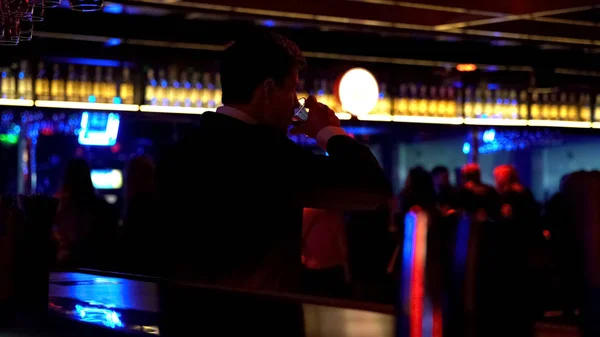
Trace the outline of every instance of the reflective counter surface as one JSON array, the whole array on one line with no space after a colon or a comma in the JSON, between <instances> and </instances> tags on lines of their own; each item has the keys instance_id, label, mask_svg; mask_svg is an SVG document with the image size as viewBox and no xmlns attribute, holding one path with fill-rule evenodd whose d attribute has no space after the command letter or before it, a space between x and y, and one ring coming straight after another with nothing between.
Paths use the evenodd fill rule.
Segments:
<instances>
[{"instance_id":1,"label":"reflective counter surface","mask_svg":"<svg viewBox=\"0 0 600 337\"><path fill-rule=\"evenodd\" d=\"M178 327L183 324L197 327L209 325L230 331L232 326L239 325L248 333L264 328L269 331L280 322L277 332L286 335L301 335L315 337L323 336L340 337L351 336L372 337L393 337L395 323L391 306L368 305L355 302L336 301L291 295L267 294L259 295L228 291L222 301L218 298L224 294L219 290L183 284L176 286L177 290L170 292L168 301L161 300L160 280L142 279L133 279L125 274L120 277L102 275L91 272L51 272L49 287L49 309L51 313L77 321L95 324L120 332L165 335L161 329L161 320L177 322ZM171 319L161 318L161 311L169 311L178 317ZM167 335L178 335L183 329L177 328ZM271 314L257 316L259 311L265 310ZM301 317L294 318L296 312L301 312ZM280 329L289 329L294 331L286 333ZM226 320L217 316L227 315ZM216 290L220 295L213 295ZM281 317L266 317L275 315Z\"/></svg>"}]
</instances>

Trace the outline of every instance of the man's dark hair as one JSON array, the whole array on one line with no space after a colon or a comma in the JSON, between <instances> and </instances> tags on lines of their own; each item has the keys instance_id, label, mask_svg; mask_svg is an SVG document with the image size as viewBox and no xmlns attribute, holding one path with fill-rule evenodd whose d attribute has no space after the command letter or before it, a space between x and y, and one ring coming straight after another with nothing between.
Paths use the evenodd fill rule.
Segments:
<instances>
[{"instance_id":1,"label":"man's dark hair","mask_svg":"<svg viewBox=\"0 0 600 337\"><path fill-rule=\"evenodd\" d=\"M235 41L227 47L223 54L221 64L222 103L227 104L247 104L251 102L255 89L267 79L273 79L277 85L281 85L294 69L299 69L305 66L305 60L300 50L296 44L282 36L271 32L262 31L251 33Z\"/></svg>"},{"instance_id":2,"label":"man's dark hair","mask_svg":"<svg viewBox=\"0 0 600 337\"><path fill-rule=\"evenodd\" d=\"M437 166L435 167L434 167L431 173L432 176L436 176L436 175L444 173L449 174L449 171L447 167L443 166Z\"/></svg>"},{"instance_id":3,"label":"man's dark hair","mask_svg":"<svg viewBox=\"0 0 600 337\"><path fill-rule=\"evenodd\" d=\"M481 171L480 166L476 163L468 163L470 164L465 164L462 169L462 175L463 183L472 182L478 184L482 183L481 182Z\"/></svg>"}]
</instances>

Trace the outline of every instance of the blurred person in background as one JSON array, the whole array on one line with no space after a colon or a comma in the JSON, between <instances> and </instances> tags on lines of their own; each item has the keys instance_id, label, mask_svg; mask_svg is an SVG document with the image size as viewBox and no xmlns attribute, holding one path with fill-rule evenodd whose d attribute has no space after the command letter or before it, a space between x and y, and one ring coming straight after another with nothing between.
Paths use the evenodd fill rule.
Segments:
<instances>
[{"instance_id":1,"label":"blurred person in background","mask_svg":"<svg viewBox=\"0 0 600 337\"><path fill-rule=\"evenodd\" d=\"M84 159L72 159L67 164L61 186L56 196L60 201L55 220L54 235L58 243L58 264L81 267L104 267L111 265L112 248L116 240L118 222L116 213L109 204L97 196L91 180L91 169Z\"/></svg>"},{"instance_id":2,"label":"blurred person in background","mask_svg":"<svg viewBox=\"0 0 600 337\"><path fill-rule=\"evenodd\" d=\"M461 180L463 184L461 188L460 197L461 207L470 212L474 212L476 219L481 222L491 219L496 219L499 215L500 208L499 201L499 196L494 187L484 184L481 180L481 169L477 163L469 163L464 165L461 171L462 176Z\"/></svg>"},{"instance_id":3,"label":"blurred person in background","mask_svg":"<svg viewBox=\"0 0 600 337\"><path fill-rule=\"evenodd\" d=\"M156 190L154 164L150 156L135 156L131 159L126 170L124 214L123 218L122 239L123 249L128 271L133 272L156 275L159 271L155 254L157 252L159 232L159 205Z\"/></svg>"},{"instance_id":4,"label":"blurred person in background","mask_svg":"<svg viewBox=\"0 0 600 337\"><path fill-rule=\"evenodd\" d=\"M433 180L436 196L438 208L445 214L451 210L455 209L459 206L458 198L458 194L456 190L450 183L449 175L449 171L447 167L443 166L436 166L431 173Z\"/></svg>"},{"instance_id":5,"label":"blurred person in background","mask_svg":"<svg viewBox=\"0 0 600 337\"><path fill-rule=\"evenodd\" d=\"M299 291L301 277L302 211L305 207L337 210L356 209L372 209L387 202L391 195L391 187L376 159L368 148L346 134L334 112L311 96L304 103L310 112L306 121L295 124L292 132L313 138L330 156L317 155L291 141L287 135L299 103L296 92L300 69L306 64L300 49L291 41L270 31L247 32L223 51L221 65L222 99L224 106L202 115L199 128L190 136L177 143L162 159L157 168L160 200L165 212L165 221L169 221L168 229L171 276L210 284L255 290Z\"/></svg>"},{"instance_id":6,"label":"blurred person in background","mask_svg":"<svg viewBox=\"0 0 600 337\"><path fill-rule=\"evenodd\" d=\"M400 204L400 214L402 218L414 206L418 206L427 211L430 211L435 208L436 202L436 192L434 182L431 175L426 170L421 167L415 167L409 171L404 188L400 194L399 200Z\"/></svg>"},{"instance_id":7,"label":"blurred person in background","mask_svg":"<svg viewBox=\"0 0 600 337\"><path fill-rule=\"evenodd\" d=\"M344 297L348 295L348 283L350 279L348 264L347 240L346 236L344 212L334 210L329 210L305 208L303 212L303 234L302 261L304 266L303 281L303 289L309 294L333 297Z\"/></svg>"},{"instance_id":8,"label":"blurred person in background","mask_svg":"<svg viewBox=\"0 0 600 337\"><path fill-rule=\"evenodd\" d=\"M506 304L506 308L512 307L516 302L520 302L518 314L522 319L520 327L516 327L515 331L521 331L527 335L531 334L534 305L538 305L537 311L543 310L538 306L541 302L540 285L548 282L540 277L542 268L541 261L542 256L541 245L544 240L538 205L529 189L525 188L521 183L516 169L511 165L499 165L493 172L498 193L500 197L500 210L501 216L499 220L501 226L497 232L502 243L510 245L511 249L505 251L499 262L501 268L523 276L518 278L505 274L501 274L503 289L505 295L504 300L513 299ZM543 312L537 312L540 316Z\"/></svg>"},{"instance_id":9,"label":"blurred person in background","mask_svg":"<svg viewBox=\"0 0 600 337\"><path fill-rule=\"evenodd\" d=\"M520 223L525 227L521 229L529 234L531 239L542 239L542 231L539 222L539 208L537 203L530 190L524 187L520 182L516 169L511 165L500 165L494 169L494 175L497 192L499 193L501 205L501 214L506 219L511 219Z\"/></svg>"},{"instance_id":10,"label":"blurred person in background","mask_svg":"<svg viewBox=\"0 0 600 337\"><path fill-rule=\"evenodd\" d=\"M433 331L443 332L442 324L445 320L445 313L447 289L447 273L446 268L448 256L447 245L445 233L447 227L442 213L436 205L436 192L433 180L429 172L421 167L411 169L406 180L405 186L400 195L400 205L397 220L399 243L390 266L396 266L400 282L401 303L399 308L398 335L412 335L416 329L424 335L437 335Z\"/></svg>"},{"instance_id":11,"label":"blurred person in background","mask_svg":"<svg viewBox=\"0 0 600 337\"><path fill-rule=\"evenodd\" d=\"M565 187L570 175L569 173L561 178L559 190L549 199L544 208L543 217L543 223L545 226L544 236L550 243L552 254L552 259L557 270L558 286L557 294L559 307L564 313L567 316L573 317L577 311L581 308L583 303L584 267L585 255L583 246L577 238L577 233L575 219L573 215L577 210L572 208L569 203L565 191Z\"/></svg>"}]
</instances>

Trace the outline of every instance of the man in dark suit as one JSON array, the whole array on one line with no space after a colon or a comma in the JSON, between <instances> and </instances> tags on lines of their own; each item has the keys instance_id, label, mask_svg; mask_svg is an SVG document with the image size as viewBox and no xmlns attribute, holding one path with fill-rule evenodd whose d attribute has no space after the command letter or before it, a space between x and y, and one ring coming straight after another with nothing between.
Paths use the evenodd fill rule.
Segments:
<instances>
[{"instance_id":1,"label":"man in dark suit","mask_svg":"<svg viewBox=\"0 0 600 337\"><path fill-rule=\"evenodd\" d=\"M340 122L332 110L309 96L305 106L310 110L308 120L291 130L315 139L330 156L319 156L293 143L287 136L298 101L295 90L299 80L298 73L305 61L297 45L281 36L269 33L259 33L235 42L224 51L221 66L221 75L224 105L215 111L203 114L199 128L190 136L177 143L163 158L157 169L159 192L166 210L165 237L169 243L171 277L192 279L205 283L245 289L295 291L300 279L301 257L302 207L337 209L369 209L386 202L391 195L391 188L375 158L367 147L348 136L340 126Z\"/></svg>"}]
</instances>

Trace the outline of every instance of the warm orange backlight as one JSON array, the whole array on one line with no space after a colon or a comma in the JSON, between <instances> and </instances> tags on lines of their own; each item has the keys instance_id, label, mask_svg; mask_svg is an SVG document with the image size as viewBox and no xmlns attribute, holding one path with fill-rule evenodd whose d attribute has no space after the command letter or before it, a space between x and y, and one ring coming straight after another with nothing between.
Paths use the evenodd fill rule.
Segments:
<instances>
[{"instance_id":1,"label":"warm orange backlight","mask_svg":"<svg viewBox=\"0 0 600 337\"><path fill-rule=\"evenodd\" d=\"M477 68L475 64L458 64L456 67L457 70L461 72L471 72L476 70Z\"/></svg>"}]
</instances>

